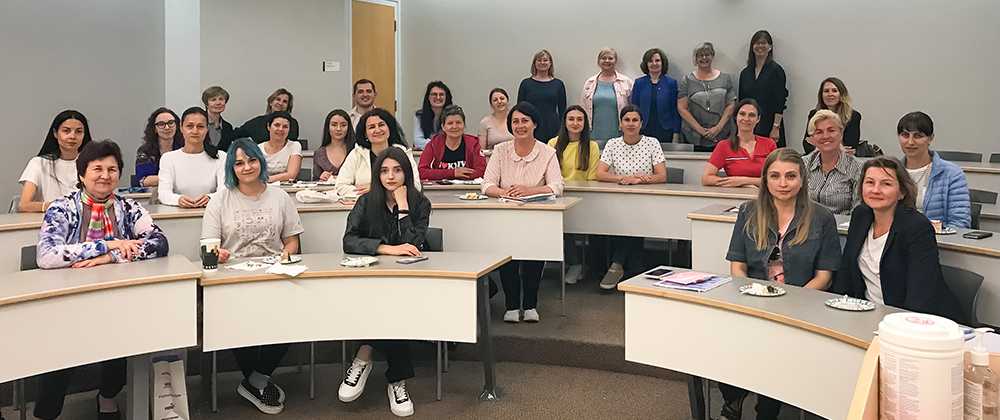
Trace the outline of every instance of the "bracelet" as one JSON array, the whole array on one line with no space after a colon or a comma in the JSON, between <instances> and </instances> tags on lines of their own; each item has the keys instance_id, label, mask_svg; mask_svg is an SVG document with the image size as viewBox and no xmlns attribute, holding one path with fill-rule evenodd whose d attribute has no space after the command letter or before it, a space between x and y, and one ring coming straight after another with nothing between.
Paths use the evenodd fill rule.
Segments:
<instances>
[{"instance_id":1,"label":"bracelet","mask_svg":"<svg viewBox=\"0 0 1000 420\"><path fill-rule=\"evenodd\" d=\"M780 122L778 123L773 124L775 128L776 127L779 127L781 123Z\"/></svg>"},{"instance_id":2,"label":"bracelet","mask_svg":"<svg viewBox=\"0 0 1000 420\"><path fill-rule=\"evenodd\" d=\"M398 213L401 214L410 214L410 211L408 210L399 210Z\"/></svg>"}]
</instances>

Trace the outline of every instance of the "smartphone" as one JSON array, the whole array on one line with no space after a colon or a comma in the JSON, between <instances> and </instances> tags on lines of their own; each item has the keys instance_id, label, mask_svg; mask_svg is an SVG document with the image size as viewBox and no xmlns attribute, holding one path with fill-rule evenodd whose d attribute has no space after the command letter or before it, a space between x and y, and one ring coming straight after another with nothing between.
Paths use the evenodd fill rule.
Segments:
<instances>
[{"instance_id":1,"label":"smartphone","mask_svg":"<svg viewBox=\"0 0 1000 420\"><path fill-rule=\"evenodd\" d=\"M961 235L965 238L972 239L982 239L987 238L992 236L993 234L992 232L982 231L972 231Z\"/></svg>"},{"instance_id":2,"label":"smartphone","mask_svg":"<svg viewBox=\"0 0 1000 420\"><path fill-rule=\"evenodd\" d=\"M653 269L644 273L644 275L646 278L658 280L662 277L670 274L674 272L674 270L662 266Z\"/></svg>"},{"instance_id":3,"label":"smartphone","mask_svg":"<svg viewBox=\"0 0 1000 420\"><path fill-rule=\"evenodd\" d=\"M428 258L425 254L420 256L412 256L399 258L395 261L400 264L410 264L418 262L427 260Z\"/></svg>"}]
</instances>

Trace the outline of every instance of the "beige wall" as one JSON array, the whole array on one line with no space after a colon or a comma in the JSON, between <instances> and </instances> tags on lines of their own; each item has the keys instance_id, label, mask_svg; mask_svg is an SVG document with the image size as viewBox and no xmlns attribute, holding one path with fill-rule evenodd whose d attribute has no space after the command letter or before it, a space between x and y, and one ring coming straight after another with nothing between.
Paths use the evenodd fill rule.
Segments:
<instances>
[{"instance_id":1,"label":"beige wall","mask_svg":"<svg viewBox=\"0 0 1000 420\"><path fill-rule=\"evenodd\" d=\"M232 96L223 117L235 127L266 111L266 97L279 87L287 88L294 96L293 115L299 123L300 137L310 140L310 148L315 149L321 140L323 120L329 111L336 108L351 109L350 59L344 0L201 0L201 77L202 89L212 85L222 85ZM321 72L323 60L341 62L341 72Z\"/></svg>"},{"instance_id":2,"label":"beige wall","mask_svg":"<svg viewBox=\"0 0 1000 420\"><path fill-rule=\"evenodd\" d=\"M737 76L745 63L750 36L758 29L769 29L775 40L775 58L786 70L790 94L786 114L789 137L799 149L808 111L815 106L818 83L827 76L838 76L846 82L857 108L863 115L862 136L899 155L894 125L905 112L923 109L935 120L936 148L1000 153L1000 136L996 127L1000 118L1000 32L994 27L1000 18L1000 3L992 0L949 2L926 0L847 0L836 2L789 0L736 1L728 0L597 1L591 0L529 1L405 0L402 7L403 99L400 110L410 116L420 105L427 81L443 79L467 114L471 132L478 131L478 120L490 112L486 95L492 87L501 86L514 97L520 80L527 76L532 55L542 47L552 52L557 76L566 83L569 104L578 103L583 82L598 71L596 56L601 47L612 46L620 52L619 71L634 78L642 75L638 65L644 50L660 46L670 58L669 76L676 78L694 69L690 56L695 44L711 40L717 49L716 67Z\"/></svg>"}]
</instances>

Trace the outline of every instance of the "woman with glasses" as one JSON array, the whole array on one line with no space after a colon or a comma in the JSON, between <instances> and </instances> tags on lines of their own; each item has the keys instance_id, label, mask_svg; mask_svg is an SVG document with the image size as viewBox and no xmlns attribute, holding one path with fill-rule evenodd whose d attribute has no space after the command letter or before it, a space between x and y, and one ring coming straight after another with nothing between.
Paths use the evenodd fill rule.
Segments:
<instances>
[{"instance_id":1,"label":"woman with glasses","mask_svg":"<svg viewBox=\"0 0 1000 420\"><path fill-rule=\"evenodd\" d=\"M760 107L760 120L754 130L754 134L764 137L769 137L775 141L778 147L785 147L786 141L782 119L786 104L788 93L786 86L786 76L783 68L773 60L773 43L771 35L765 30L759 30L751 38L748 55L747 66L741 71L739 79L739 100L750 98L756 100Z\"/></svg>"},{"instance_id":2,"label":"woman with glasses","mask_svg":"<svg viewBox=\"0 0 1000 420\"><path fill-rule=\"evenodd\" d=\"M150 116L145 127L142 145L138 149L136 154L135 175L139 186L153 187L159 184L159 171L161 155L180 148L184 145L184 139L179 128L179 117L170 109L162 107L154 111Z\"/></svg>"},{"instance_id":3,"label":"woman with glasses","mask_svg":"<svg viewBox=\"0 0 1000 420\"><path fill-rule=\"evenodd\" d=\"M414 150L423 150L430 141L432 137L441 131L443 121L441 115L442 110L447 106L452 104L452 95L449 88L441 81L432 81L427 86L423 100L423 104L421 109L416 111L414 118ZM363 131L359 127L358 132Z\"/></svg>"},{"instance_id":4,"label":"woman with glasses","mask_svg":"<svg viewBox=\"0 0 1000 420\"><path fill-rule=\"evenodd\" d=\"M825 291L831 281L833 272L839 268L841 255L837 226L833 213L809 200L807 173L800 154L792 149L782 148L771 153L766 160L762 172L758 197L741 205L726 258L731 262L731 274ZM741 418L743 401L749 392L730 385L719 383L725 402L722 409L722 418L736 420ZM756 409L758 420L775 420L781 407L781 402L758 394Z\"/></svg>"},{"instance_id":5,"label":"woman with glasses","mask_svg":"<svg viewBox=\"0 0 1000 420\"><path fill-rule=\"evenodd\" d=\"M697 68L691 73L685 75L678 83L678 93L677 108L682 120L681 130L685 141L694 145L695 151L712 152L720 141L730 138L734 129L731 118L735 109L736 93L732 77L728 74L713 68L715 53L714 46L707 41L695 48L693 55L694 63Z\"/></svg>"}]
</instances>

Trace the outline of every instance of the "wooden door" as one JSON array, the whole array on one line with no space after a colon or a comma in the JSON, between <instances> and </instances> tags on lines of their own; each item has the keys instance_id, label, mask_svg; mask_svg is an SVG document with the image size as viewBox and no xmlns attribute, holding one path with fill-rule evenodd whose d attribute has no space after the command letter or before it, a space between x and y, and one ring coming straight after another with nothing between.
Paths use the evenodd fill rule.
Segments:
<instances>
[{"instance_id":1,"label":"wooden door","mask_svg":"<svg viewBox=\"0 0 1000 420\"><path fill-rule=\"evenodd\" d=\"M364 78L371 80L375 83L377 95L375 105L388 110L395 115L396 111L396 33L395 6L352 0L352 73L354 81Z\"/></svg>"}]
</instances>

